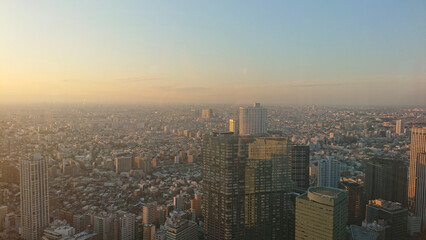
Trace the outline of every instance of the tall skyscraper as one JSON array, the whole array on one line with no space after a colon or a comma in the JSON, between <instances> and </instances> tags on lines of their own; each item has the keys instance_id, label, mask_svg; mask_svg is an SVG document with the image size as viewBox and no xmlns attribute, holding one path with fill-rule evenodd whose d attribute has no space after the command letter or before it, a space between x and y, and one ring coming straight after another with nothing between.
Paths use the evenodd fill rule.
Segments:
<instances>
[{"instance_id":1,"label":"tall skyscraper","mask_svg":"<svg viewBox=\"0 0 426 240\"><path fill-rule=\"evenodd\" d=\"M364 190L363 186L355 182L351 181L343 181L339 183L339 188L347 191L348 196L347 203L348 201L347 216L347 225L361 225L363 220L365 209L366 202Z\"/></svg>"},{"instance_id":2,"label":"tall skyscraper","mask_svg":"<svg viewBox=\"0 0 426 240\"><path fill-rule=\"evenodd\" d=\"M396 134L399 135L403 134L404 132L404 127L405 129L404 122L403 120L396 120Z\"/></svg>"},{"instance_id":3,"label":"tall skyscraper","mask_svg":"<svg viewBox=\"0 0 426 240\"><path fill-rule=\"evenodd\" d=\"M155 223L156 217L156 212L157 206L154 204L148 204L142 207L142 222L144 225L147 224L151 224Z\"/></svg>"},{"instance_id":4,"label":"tall skyscraper","mask_svg":"<svg viewBox=\"0 0 426 240\"><path fill-rule=\"evenodd\" d=\"M229 122L229 132L232 132L236 134L239 134L239 121L236 119L230 119Z\"/></svg>"},{"instance_id":5,"label":"tall skyscraper","mask_svg":"<svg viewBox=\"0 0 426 240\"><path fill-rule=\"evenodd\" d=\"M340 180L340 162L336 160L335 160L331 157L319 161L318 166L318 175L317 173L318 180L317 185L320 186L337 188Z\"/></svg>"},{"instance_id":6,"label":"tall skyscraper","mask_svg":"<svg viewBox=\"0 0 426 240\"><path fill-rule=\"evenodd\" d=\"M375 221L384 226L390 226L390 229L387 230L385 240L395 240L406 239L407 227L407 221L408 213L407 209L402 207L401 204L381 199L376 200L370 200L366 207L366 215L365 220L367 223L371 223Z\"/></svg>"},{"instance_id":7,"label":"tall skyscraper","mask_svg":"<svg viewBox=\"0 0 426 240\"><path fill-rule=\"evenodd\" d=\"M411 132L411 136L410 157L409 180L408 197L410 211L411 210L415 212L416 183L417 177L417 158L419 153L426 152L426 127L420 128L413 127Z\"/></svg>"},{"instance_id":8,"label":"tall skyscraper","mask_svg":"<svg viewBox=\"0 0 426 240\"><path fill-rule=\"evenodd\" d=\"M395 159L387 158L373 158L365 162L366 173L365 174L365 188L367 200L372 200L380 198L384 199L389 201L398 202L405 206L407 205L407 168L403 162Z\"/></svg>"},{"instance_id":9,"label":"tall skyscraper","mask_svg":"<svg viewBox=\"0 0 426 240\"><path fill-rule=\"evenodd\" d=\"M203 159L203 203L204 231L206 239L288 239L290 232L288 225L290 216L289 211L291 204L290 190L291 190L289 165L290 157L290 146L288 138L282 137L239 137L232 134L219 134L215 136L205 136L202 149Z\"/></svg>"},{"instance_id":10,"label":"tall skyscraper","mask_svg":"<svg viewBox=\"0 0 426 240\"><path fill-rule=\"evenodd\" d=\"M421 218L422 220L422 228L425 232L426 230L426 153L419 153L417 159L417 170L416 177L417 175L416 187L415 204L416 202L415 210L415 214L416 216Z\"/></svg>"},{"instance_id":11,"label":"tall skyscraper","mask_svg":"<svg viewBox=\"0 0 426 240\"><path fill-rule=\"evenodd\" d=\"M345 239L346 235L346 224L347 202L347 195L346 191L340 189L325 187L312 187L308 189L307 193L303 194L296 198L296 212L295 235L295 240L309 240L313 239L320 240L338 240Z\"/></svg>"},{"instance_id":12,"label":"tall skyscraper","mask_svg":"<svg viewBox=\"0 0 426 240\"><path fill-rule=\"evenodd\" d=\"M134 214L125 212L119 212L119 218L120 228L119 232L120 240L132 240L136 239L136 227L135 223L136 217Z\"/></svg>"},{"instance_id":13,"label":"tall skyscraper","mask_svg":"<svg viewBox=\"0 0 426 240\"><path fill-rule=\"evenodd\" d=\"M309 165L310 151L309 146L299 145L293 145L291 149L291 162L290 160L291 168L291 180L295 183L297 188L306 190L309 186Z\"/></svg>"},{"instance_id":14,"label":"tall skyscraper","mask_svg":"<svg viewBox=\"0 0 426 240\"><path fill-rule=\"evenodd\" d=\"M252 135L267 134L267 109L260 106L260 103L255 103L253 107L240 107L239 112L239 134L243 136L248 135Z\"/></svg>"},{"instance_id":15,"label":"tall skyscraper","mask_svg":"<svg viewBox=\"0 0 426 240\"><path fill-rule=\"evenodd\" d=\"M20 176L21 210L22 232L22 237L26 240L37 240L41 239L44 229L49 225L49 208L48 175L48 167L46 159L42 158L40 154L35 154L33 158L27 159L22 159L20 162Z\"/></svg>"}]
</instances>

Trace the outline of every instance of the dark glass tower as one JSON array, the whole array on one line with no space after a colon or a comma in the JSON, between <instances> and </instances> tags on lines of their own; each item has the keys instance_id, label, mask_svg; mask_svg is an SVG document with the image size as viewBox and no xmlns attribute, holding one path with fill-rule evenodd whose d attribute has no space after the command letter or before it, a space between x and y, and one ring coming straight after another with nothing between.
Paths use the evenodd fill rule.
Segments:
<instances>
[{"instance_id":1,"label":"dark glass tower","mask_svg":"<svg viewBox=\"0 0 426 240\"><path fill-rule=\"evenodd\" d=\"M310 151L309 146L299 145L293 145L291 151L291 178L293 182L295 182L297 188L300 189L305 190L310 187L309 186L309 163Z\"/></svg>"},{"instance_id":2,"label":"dark glass tower","mask_svg":"<svg viewBox=\"0 0 426 240\"><path fill-rule=\"evenodd\" d=\"M205 136L203 146L203 193L204 233L207 239L289 239L290 210L292 206L290 193L291 187L289 162L290 158L290 147L288 138L280 137L239 137L232 134L219 134L215 136Z\"/></svg>"},{"instance_id":3,"label":"dark glass tower","mask_svg":"<svg viewBox=\"0 0 426 240\"><path fill-rule=\"evenodd\" d=\"M348 195L347 200L348 204L347 209L347 225L361 225L364 218L365 206L367 203L365 196L364 190L363 186L355 182L349 181L343 181L339 183L339 188L346 190Z\"/></svg>"},{"instance_id":4,"label":"dark glass tower","mask_svg":"<svg viewBox=\"0 0 426 240\"><path fill-rule=\"evenodd\" d=\"M375 158L368 160L365 164L366 169L365 182L365 187L367 200L372 200L381 198L389 201L398 202L402 204L403 206L407 206L407 196L408 182L407 175L408 169L402 161L397 160L389 158Z\"/></svg>"}]
</instances>

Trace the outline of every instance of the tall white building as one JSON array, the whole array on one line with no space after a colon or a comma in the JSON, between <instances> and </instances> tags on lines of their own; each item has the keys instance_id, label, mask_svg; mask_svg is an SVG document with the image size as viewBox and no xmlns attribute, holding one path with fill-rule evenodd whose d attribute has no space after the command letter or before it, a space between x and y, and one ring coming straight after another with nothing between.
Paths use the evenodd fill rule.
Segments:
<instances>
[{"instance_id":1,"label":"tall white building","mask_svg":"<svg viewBox=\"0 0 426 240\"><path fill-rule=\"evenodd\" d=\"M317 176L318 180L317 184L318 186L329 187L337 188L340 180L340 162L333 159L334 158L328 157L330 158L324 159L319 161L318 166L318 171Z\"/></svg>"},{"instance_id":2,"label":"tall white building","mask_svg":"<svg viewBox=\"0 0 426 240\"><path fill-rule=\"evenodd\" d=\"M49 224L49 206L48 183L48 169L47 160L42 158L40 154L35 154L33 158L25 159L20 160L20 183L21 207L22 237L26 240L39 240L43 235L43 231Z\"/></svg>"},{"instance_id":3,"label":"tall white building","mask_svg":"<svg viewBox=\"0 0 426 240\"><path fill-rule=\"evenodd\" d=\"M403 120L396 120L396 134L399 135L403 134L404 132L404 126L405 128Z\"/></svg>"},{"instance_id":4,"label":"tall white building","mask_svg":"<svg viewBox=\"0 0 426 240\"><path fill-rule=\"evenodd\" d=\"M255 103L253 107L240 107L239 112L239 135L252 135L263 134L267 133L267 109L260 106L260 103Z\"/></svg>"}]
</instances>

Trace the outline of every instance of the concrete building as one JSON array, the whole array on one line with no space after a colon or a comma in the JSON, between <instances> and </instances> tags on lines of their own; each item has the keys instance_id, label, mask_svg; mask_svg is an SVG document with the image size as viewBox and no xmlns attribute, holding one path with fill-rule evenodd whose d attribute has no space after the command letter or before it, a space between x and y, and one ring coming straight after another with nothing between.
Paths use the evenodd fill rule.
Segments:
<instances>
[{"instance_id":1,"label":"concrete building","mask_svg":"<svg viewBox=\"0 0 426 240\"><path fill-rule=\"evenodd\" d=\"M397 135L401 135L404 134L404 130L405 126L404 121L400 119L401 120L396 120L396 127L395 131Z\"/></svg>"},{"instance_id":2,"label":"concrete building","mask_svg":"<svg viewBox=\"0 0 426 240\"><path fill-rule=\"evenodd\" d=\"M407 205L407 167L403 162L396 159L388 158L374 158L365 162L365 184L366 196L367 200L372 200L380 198L384 199L389 201L398 202L405 206Z\"/></svg>"},{"instance_id":3,"label":"concrete building","mask_svg":"<svg viewBox=\"0 0 426 240\"><path fill-rule=\"evenodd\" d=\"M194 222L184 219L174 220L173 222L168 228L166 234L166 240L190 240L194 239L194 240L198 239L198 226Z\"/></svg>"},{"instance_id":4,"label":"concrete building","mask_svg":"<svg viewBox=\"0 0 426 240\"><path fill-rule=\"evenodd\" d=\"M156 219L157 206L154 204L148 204L142 207L142 222L144 225L147 224L151 224L155 223Z\"/></svg>"},{"instance_id":5,"label":"concrete building","mask_svg":"<svg viewBox=\"0 0 426 240\"><path fill-rule=\"evenodd\" d=\"M255 103L253 107L240 107L239 112L239 134L244 136L247 135L252 135L267 134L267 109L260 106L260 103Z\"/></svg>"},{"instance_id":6,"label":"concrete building","mask_svg":"<svg viewBox=\"0 0 426 240\"><path fill-rule=\"evenodd\" d=\"M21 205L22 237L26 240L37 240L41 239L44 229L49 225L49 202L48 179L48 169L47 160L41 157L41 155L37 153L32 158L26 159L22 159L20 162L20 179Z\"/></svg>"},{"instance_id":7,"label":"concrete building","mask_svg":"<svg viewBox=\"0 0 426 240\"><path fill-rule=\"evenodd\" d=\"M388 201L381 199L375 200L370 200L366 207L366 214L365 221L368 223L378 222L385 227L387 225L391 227L386 230L386 240L395 240L406 239L407 235L407 224L408 210L399 203Z\"/></svg>"},{"instance_id":8,"label":"concrete building","mask_svg":"<svg viewBox=\"0 0 426 240\"><path fill-rule=\"evenodd\" d=\"M127 172L129 172L132 168L132 166L133 162L131 157L117 157L119 158L115 158L115 169L116 173Z\"/></svg>"},{"instance_id":9,"label":"concrete building","mask_svg":"<svg viewBox=\"0 0 426 240\"><path fill-rule=\"evenodd\" d=\"M417 182L416 184L417 176L417 162L418 154L426 152L426 127L418 128L414 127L411 131L411 135L410 158L409 180L408 191L408 198L409 206L410 210L415 212L415 206L416 188Z\"/></svg>"},{"instance_id":10,"label":"concrete building","mask_svg":"<svg viewBox=\"0 0 426 240\"><path fill-rule=\"evenodd\" d=\"M143 236L142 240L155 240L156 236L156 234L155 225L151 224L146 224L144 225L143 226Z\"/></svg>"},{"instance_id":11,"label":"concrete building","mask_svg":"<svg viewBox=\"0 0 426 240\"><path fill-rule=\"evenodd\" d=\"M201 118L208 119L213 117L213 110L211 109L202 109L201 116Z\"/></svg>"},{"instance_id":12,"label":"concrete building","mask_svg":"<svg viewBox=\"0 0 426 240\"><path fill-rule=\"evenodd\" d=\"M229 122L229 132L233 132L233 133L238 135L239 133L239 120L235 119L230 119Z\"/></svg>"},{"instance_id":13,"label":"concrete building","mask_svg":"<svg viewBox=\"0 0 426 240\"><path fill-rule=\"evenodd\" d=\"M317 179L318 177L317 186L331 187L336 188L337 188L340 181L340 169L341 165L339 161L335 160L331 157L329 157L329 158L321 160L318 163L318 168Z\"/></svg>"},{"instance_id":14,"label":"concrete building","mask_svg":"<svg viewBox=\"0 0 426 240\"><path fill-rule=\"evenodd\" d=\"M322 240L331 240L329 239L338 240L345 239L346 235L347 194L345 190L335 188L323 187L312 187L308 189L307 193L303 194L296 198L296 211L295 234L295 240L309 240L313 239Z\"/></svg>"},{"instance_id":15,"label":"concrete building","mask_svg":"<svg viewBox=\"0 0 426 240\"><path fill-rule=\"evenodd\" d=\"M119 213L120 231L119 229L120 240L131 240L136 239L136 234L135 236L136 231L136 227L135 223L136 217L134 214L125 212L121 212Z\"/></svg>"},{"instance_id":16,"label":"concrete building","mask_svg":"<svg viewBox=\"0 0 426 240\"><path fill-rule=\"evenodd\" d=\"M426 153L419 153L417 157L417 164L416 169L417 173L416 174L417 178L416 182L415 209L415 216L420 217L422 221L422 229L424 229L426 235Z\"/></svg>"}]
</instances>

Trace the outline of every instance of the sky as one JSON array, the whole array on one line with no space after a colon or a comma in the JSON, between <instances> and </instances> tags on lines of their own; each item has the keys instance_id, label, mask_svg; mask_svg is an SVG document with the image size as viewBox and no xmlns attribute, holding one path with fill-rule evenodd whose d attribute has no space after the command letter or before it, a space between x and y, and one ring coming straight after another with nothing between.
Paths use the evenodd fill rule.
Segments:
<instances>
[{"instance_id":1,"label":"sky","mask_svg":"<svg viewBox=\"0 0 426 240\"><path fill-rule=\"evenodd\" d=\"M274 104L426 105L426 0L397 1L358 0L354 1L328 0L266 1L98 1L86 0L64 1L17 1L1 0L0 5L0 103L142 103L196 103L209 104L220 103L239 104L255 102Z\"/></svg>"}]
</instances>

